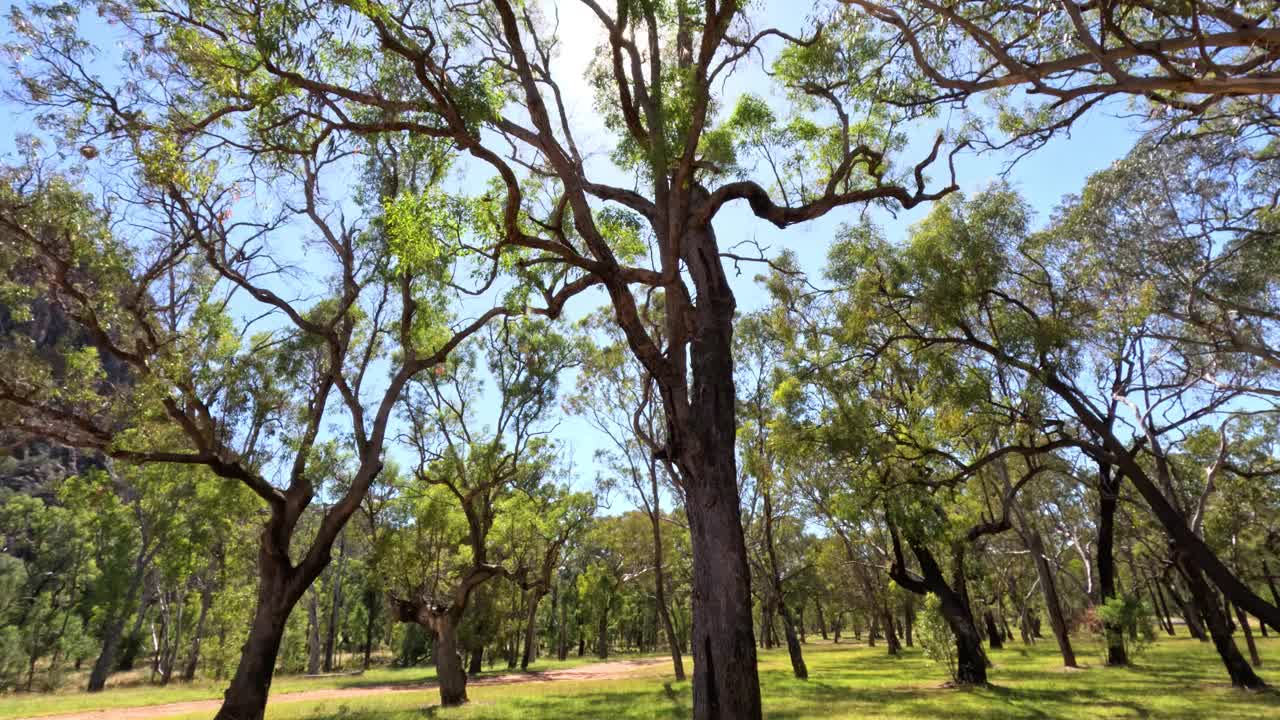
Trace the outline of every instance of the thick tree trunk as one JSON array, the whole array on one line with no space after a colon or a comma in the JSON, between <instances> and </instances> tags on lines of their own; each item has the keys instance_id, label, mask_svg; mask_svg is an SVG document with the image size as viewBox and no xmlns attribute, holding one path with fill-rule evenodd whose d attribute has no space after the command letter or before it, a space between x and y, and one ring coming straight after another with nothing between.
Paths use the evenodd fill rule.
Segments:
<instances>
[{"instance_id":1,"label":"thick tree trunk","mask_svg":"<svg viewBox=\"0 0 1280 720\"><path fill-rule=\"evenodd\" d=\"M696 288L696 307L688 296L673 292L667 299L672 337L690 333L689 356L691 392L683 395L684 360L674 370L682 379L658 378L669 428L668 438L684 489L693 557L693 720L760 720L761 712L748 558L742 530L735 445L737 432L733 358L733 329L735 302L711 227L687 228L679 242L681 257ZM675 257L663 260L674 267Z\"/></svg>"},{"instance_id":2,"label":"thick tree trunk","mask_svg":"<svg viewBox=\"0 0 1280 720\"><path fill-rule=\"evenodd\" d=\"M436 618L433 626L436 642L434 655L441 702L443 707L452 707L466 703L468 698L466 691L467 677L459 651L456 621L450 614L446 613Z\"/></svg>"},{"instance_id":3,"label":"thick tree trunk","mask_svg":"<svg viewBox=\"0 0 1280 720\"><path fill-rule=\"evenodd\" d=\"M474 677L480 675L483 670L484 647L480 647L475 649L471 654L468 670L469 675Z\"/></svg>"},{"instance_id":4,"label":"thick tree trunk","mask_svg":"<svg viewBox=\"0 0 1280 720\"><path fill-rule=\"evenodd\" d=\"M262 720L266 706L274 669L288 616L299 599L300 593L295 590L298 583L288 583L285 569L265 557L260 557L259 584L257 603L248 639L243 647L239 664L214 720ZM308 583L301 583L304 590Z\"/></svg>"},{"instance_id":5,"label":"thick tree trunk","mask_svg":"<svg viewBox=\"0 0 1280 720\"><path fill-rule=\"evenodd\" d=\"M1058 643L1065 667L1078 667L1070 641L1066 619L1062 609L1055 579L1046 557L1043 541L1037 529L1026 528L1029 549L1033 557L1044 596L1052 630Z\"/></svg>"},{"instance_id":6,"label":"thick tree trunk","mask_svg":"<svg viewBox=\"0 0 1280 720\"><path fill-rule=\"evenodd\" d=\"M901 646L898 638L897 631L893 613L888 603L883 606L882 614L885 631L885 636L887 647L887 653L892 656L900 655L901 651Z\"/></svg>"},{"instance_id":7,"label":"thick tree trunk","mask_svg":"<svg viewBox=\"0 0 1280 720\"><path fill-rule=\"evenodd\" d=\"M896 530L890 527L895 559L889 574L901 587L917 594L933 593L939 600L941 612L955 638L957 657L956 684L961 685L987 685L987 670L988 662L972 612L962 593L953 588L947 581L933 554L926 546L912 542L908 543L921 568L921 578L915 578L905 568L898 536ZM955 564L958 569L962 569L961 548L957 546L954 551L957 555Z\"/></svg>"},{"instance_id":8,"label":"thick tree trunk","mask_svg":"<svg viewBox=\"0 0 1280 720\"><path fill-rule=\"evenodd\" d=\"M1099 478L1100 508L1097 547L1097 559L1100 597L1103 603L1116 597L1114 550L1115 518L1120 487L1123 476L1113 472L1111 465L1107 463L1099 463ZM1107 643L1106 664L1114 666L1128 665L1128 659L1122 634L1123 629L1107 623L1104 627L1104 635Z\"/></svg>"},{"instance_id":9,"label":"thick tree trunk","mask_svg":"<svg viewBox=\"0 0 1280 720\"><path fill-rule=\"evenodd\" d=\"M1207 583L1198 566L1194 565L1184 553L1179 550L1176 560L1186 582L1191 595L1191 601L1202 616L1214 645L1227 671L1233 686L1248 689L1261 689L1267 686L1256 674L1240 652L1234 641L1227 623L1225 613L1212 589Z\"/></svg>"}]
</instances>

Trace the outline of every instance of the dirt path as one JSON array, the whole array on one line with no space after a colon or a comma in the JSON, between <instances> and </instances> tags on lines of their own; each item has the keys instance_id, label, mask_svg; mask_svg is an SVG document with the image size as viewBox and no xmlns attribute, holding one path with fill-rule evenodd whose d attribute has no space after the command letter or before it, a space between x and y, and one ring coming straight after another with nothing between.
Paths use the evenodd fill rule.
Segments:
<instances>
[{"instance_id":1,"label":"dirt path","mask_svg":"<svg viewBox=\"0 0 1280 720\"><path fill-rule=\"evenodd\" d=\"M664 662L660 657L642 660L596 663L570 668L541 672L515 673L477 678L468 681L468 686L496 685L573 680L608 680L629 677L640 669ZM130 708L115 708L82 711L64 714L38 716L38 720L148 720L201 712L215 713L221 703L219 698ZM273 694L269 704L354 698L378 694L418 692L436 689L434 681L415 685L388 685L326 689Z\"/></svg>"}]
</instances>

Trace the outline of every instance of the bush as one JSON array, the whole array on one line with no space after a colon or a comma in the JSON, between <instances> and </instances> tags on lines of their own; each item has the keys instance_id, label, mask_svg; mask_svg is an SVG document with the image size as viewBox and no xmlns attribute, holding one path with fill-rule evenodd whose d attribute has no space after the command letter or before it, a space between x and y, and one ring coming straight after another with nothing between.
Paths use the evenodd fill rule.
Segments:
<instances>
[{"instance_id":1,"label":"bush","mask_svg":"<svg viewBox=\"0 0 1280 720\"><path fill-rule=\"evenodd\" d=\"M918 623L916 627L916 637L928 658L935 663L945 666L953 683L957 679L958 665L955 637L948 623L941 613L940 602L934 595L930 594L926 598L924 610L918 617Z\"/></svg>"},{"instance_id":2,"label":"bush","mask_svg":"<svg viewBox=\"0 0 1280 720\"><path fill-rule=\"evenodd\" d=\"M1156 637L1153 614L1149 606L1136 596L1125 595L1110 598L1102 605L1094 609L1094 615L1089 624L1090 630L1103 637L1104 641L1110 641L1114 639L1106 636L1109 633L1117 634L1129 657L1137 657Z\"/></svg>"}]
</instances>

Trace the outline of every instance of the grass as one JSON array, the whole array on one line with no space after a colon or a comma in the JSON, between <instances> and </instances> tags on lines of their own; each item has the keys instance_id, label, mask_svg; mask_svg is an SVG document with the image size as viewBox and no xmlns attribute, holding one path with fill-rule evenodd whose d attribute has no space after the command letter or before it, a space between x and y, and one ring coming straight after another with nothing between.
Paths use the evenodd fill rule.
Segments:
<instances>
[{"instance_id":1,"label":"grass","mask_svg":"<svg viewBox=\"0 0 1280 720\"><path fill-rule=\"evenodd\" d=\"M785 650L761 653L760 669L766 717L793 720L805 718L956 718L1081 719L1104 718L1213 718L1217 720L1252 720L1280 716L1280 693L1233 691L1211 646L1185 638L1163 639L1146 650L1131 668L1103 668L1098 647L1082 641L1076 645L1084 670L1064 671L1051 640L1029 648L1016 645L992 653L991 688L964 690L944 689L941 670L910 648L901 658L886 657L883 647L809 642L804 651L811 678L808 682L792 679ZM468 691L472 702L463 708L441 710L434 689L332 700L274 703L267 712L269 720L420 720L425 717L453 720L527 720L531 718L559 718L564 720L688 718L691 704L689 683L674 683L666 664L658 664L629 679L472 686ZM358 678L280 679L275 690L349 686L346 680L367 684L419 682L430 677L430 670L383 670ZM121 706L109 692L89 698L90 704L72 706L64 704L86 698L84 694L49 696L58 706L39 707L40 714L71 711L85 707ZM1260 644L1264 660L1280 663L1280 639L1270 638ZM150 691L159 703L181 701L187 687ZM8 699L0 702L0 719L36 713L12 708ZM1269 673L1263 667L1263 678L1280 685L1280 673ZM193 720L208 713L186 716Z\"/></svg>"},{"instance_id":2,"label":"grass","mask_svg":"<svg viewBox=\"0 0 1280 720\"><path fill-rule=\"evenodd\" d=\"M115 676L104 692L91 694L76 688L69 688L53 693L19 693L7 696L0 693L0 720L7 720L92 710L136 707L222 698L227 680L199 679L191 683L174 683L165 687L146 684L125 673L123 678ZM435 668L427 666L406 668L375 667L359 675L334 675L326 677L309 677L302 675L279 675L272 681L272 695L318 690L380 686L412 686L435 681ZM563 661L542 657L530 666L530 671L543 671L578 666L595 661L590 657L571 657ZM504 661L481 674L486 677L509 673ZM426 694L434 696L434 689ZM128 684L118 684L122 680Z\"/></svg>"}]
</instances>

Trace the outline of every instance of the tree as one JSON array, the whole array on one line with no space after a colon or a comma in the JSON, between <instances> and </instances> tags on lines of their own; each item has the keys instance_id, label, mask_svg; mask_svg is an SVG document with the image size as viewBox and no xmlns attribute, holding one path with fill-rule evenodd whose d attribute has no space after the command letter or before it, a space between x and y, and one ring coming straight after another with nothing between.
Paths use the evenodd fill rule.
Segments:
<instances>
[{"instance_id":1,"label":"tree","mask_svg":"<svg viewBox=\"0 0 1280 720\"><path fill-rule=\"evenodd\" d=\"M884 25L894 38L898 58L923 80L905 102L927 106L943 103L961 103L979 94L994 97L1009 112L1001 126L1017 139L1042 141L1057 130L1066 128L1090 110L1112 97L1141 98L1154 118L1200 123L1220 130L1245 121L1258 136L1272 135L1277 109L1280 28L1271 1L1233 3L1217 0L1187 8L1142 0L1122 0L1101 5L1064 0L1035 4L1009 6L972 0L951 3L845 0L847 4ZM1023 89L1030 98L1024 108L1010 101L1015 89Z\"/></svg>"},{"instance_id":2,"label":"tree","mask_svg":"<svg viewBox=\"0 0 1280 720\"><path fill-rule=\"evenodd\" d=\"M1053 232L1027 237L1024 219L1016 218L1018 203L999 189L960 206L958 198L941 204L917 231L911 248L898 259L875 258L864 285L904 329L896 339L917 348L949 348L958 356L971 351L1020 377L1031 387L1041 388L1067 420L1050 423L1048 433L1054 445L1073 447L1115 465L1136 488L1174 545L1176 564L1235 684L1252 688L1261 682L1236 651L1224 614L1207 582L1215 583L1229 599L1265 619L1278 612L1237 577L1195 532L1173 489L1178 474L1171 461L1170 446L1185 432L1218 416L1229 416L1240 393L1238 378L1249 374L1247 366L1225 364L1210 372L1203 355L1176 346L1158 328L1126 277L1102 272L1080 261L1054 266ZM1133 440L1126 442L1108 422L1108 405L1116 397L1132 414ZM1117 346L1126 371L1109 383ZM1065 293L1063 283L1099 288L1092 293ZM954 280L955 266L972 268L963 281ZM981 251L980 240L990 244Z\"/></svg>"},{"instance_id":3,"label":"tree","mask_svg":"<svg viewBox=\"0 0 1280 720\"><path fill-rule=\"evenodd\" d=\"M6 252L5 281L22 303L52 302L93 340L94 346L68 353L73 362L52 368L24 345L5 348L5 360L18 370L0 383L0 402L15 429L131 462L201 466L256 493L271 511L260 541L257 609L240 664L226 696L220 718L260 718L289 612L330 561L331 547L380 469L392 413L410 379L443 361L457 344L496 316L527 311L496 305L472 320L457 322L444 308L458 292L451 280L460 229L443 216L422 217L396 206L363 228L347 223L320 193L321 176L339 166L356 148L297 137L280 147L273 138L261 153L276 158L273 178L296 193L276 215L233 221L241 191L209 154L197 161L198 142L174 143L194 131L183 118L170 125L143 123L136 114L154 110L145 98L122 98L114 105L96 94L95 118L129 141L116 143L132 185L116 208L98 207L61 177L45 173L32 153L26 166L5 172L0 209ZM272 282L279 268L293 264L272 242L301 231L317 233L308 267L335 295L309 303L282 295L290 290ZM50 35L32 29L26 36L50 73L85 48L63 44L69 10L56 7L46 15ZM331 497L324 497L338 471L320 439L322 426L339 414L349 422L349 481ZM104 356L126 364L136 381L128 393L99 379ZM312 537L295 543L299 521L318 496L328 506ZM370 160L369 173L399 188L393 150ZM119 425L173 427L181 437L152 444L153 433L121 433ZM232 297L250 297L258 310L235 316L225 310ZM395 347L395 356L382 385L368 372ZM84 85L60 84L60 93L107 92L87 78ZM496 260L477 254L460 261L464 267L497 268ZM248 335L261 316L273 319L274 328ZM422 265L424 248L452 248L428 253L434 274ZM228 150L220 141L209 153Z\"/></svg>"},{"instance_id":4,"label":"tree","mask_svg":"<svg viewBox=\"0 0 1280 720\"><path fill-rule=\"evenodd\" d=\"M610 474L599 478L605 491L620 489L629 502L645 512L651 525L654 600L667 640L675 677L679 681L685 679L683 659L671 608L666 548L663 527L669 521L662 509L663 495L672 495L679 502L680 490L673 480L675 471L669 458L661 457L664 421L652 380L629 352L620 333L609 325L608 318L593 315L585 325L587 329L603 333L608 342L591 348L585 355L578 381L578 393L570 399L569 407L585 417L597 431L605 435L614 448L597 452L597 459L606 465Z\"/></svg>"},{"instance_id":5,"label":"tree","mask_svg":"<svg viewBox=\"0 0 1280 720\"><path fill-rule=\"evenodd\" d=\"M551 65L554 31L537 11L501 0L475 4L442 1L404 7L370 3L319 5L282 1L261 8L221 2L197 8L125 3L108 9L126 34L151 52L125 64L146 88L149 71L167 79L184 135L167 147L186 148L205 138L236 159L241 142L222 143L225 123L262 130L254 149L272 149L301 131L308 142L350 149L352 139L404 134L420 140L444 138L495 180L484 217L503 247L524 249L517 266L542 273L532 291L557 304L586 286L603 288L630 347L655 381L664 407L666 452L685 487L694 551L695 717L760 717L750 613L749 572L738 513L732 337L735 302L712 221L731 203L745 200L754 215L780 228L847 207L878 203L909 208L952 189L928 190L924 173L938 155L937 147L915 166L895 167L886 156L900 143L888 112L868 106L864 81L884 82L877 40L850 27L804 36L775 28L753 31L755 10L735 2L606 8L592 1L585 4L606 42L591 75L615 146L613 168L643 179L644 193L609 183L610 171L589 170L565 108L562 76ZM105 111L111 122L74 128L79 141L151 126L131 108L134 98L117 99L72 70L29 81L32 99ZM752 96L734 105L717 90L728 76L759 59L776 42L776 79L794 102L794 117L782 118ZM644 328L640 298L658 291L665 297L665 347ZM637 224L648 232L652 253L628 230ZM848 78L832 89L821 78ZM405 366L416 371L426 351ZM848 42L859 45L858 53L842 52ZM367 469L353 487L366 487Z\"/></svg>"},{"instance_id":6,"label":"tree","mask_svg":"<svg viewBox=\"0 0 1280 720\"><path fill-rule=\"evenodd\" d=\"M476 405L480 396L479 350L459 354L447 365L414 381L404 408L409 425L406 438L418 455L413 482L424 490L421 502L410 495L413 521L402 533L409 536L391 559L399 578L390 596L400 621L417 623L434 634L434 653L442 705L453 706L467 702L466 679L458 644L458 630L475 589L494 577L507 577L525 583L531 567L504 567L502 556L491 557L491 534L500 511L511 512L510 497L521 491L530 496L547 495L567 504L561 509L573 516L550 530L556 551L543 554L535 583L554 565L558 549L585 519L580 497L545 488L554 458L541 424L556 397L560 373L577 361L573 347L544 323L511 321L484 335L483 356L498 393L498 408L491 428L479 426ZM510 547L503 555L514 556Z\"/></svg>"}]
</instances>

